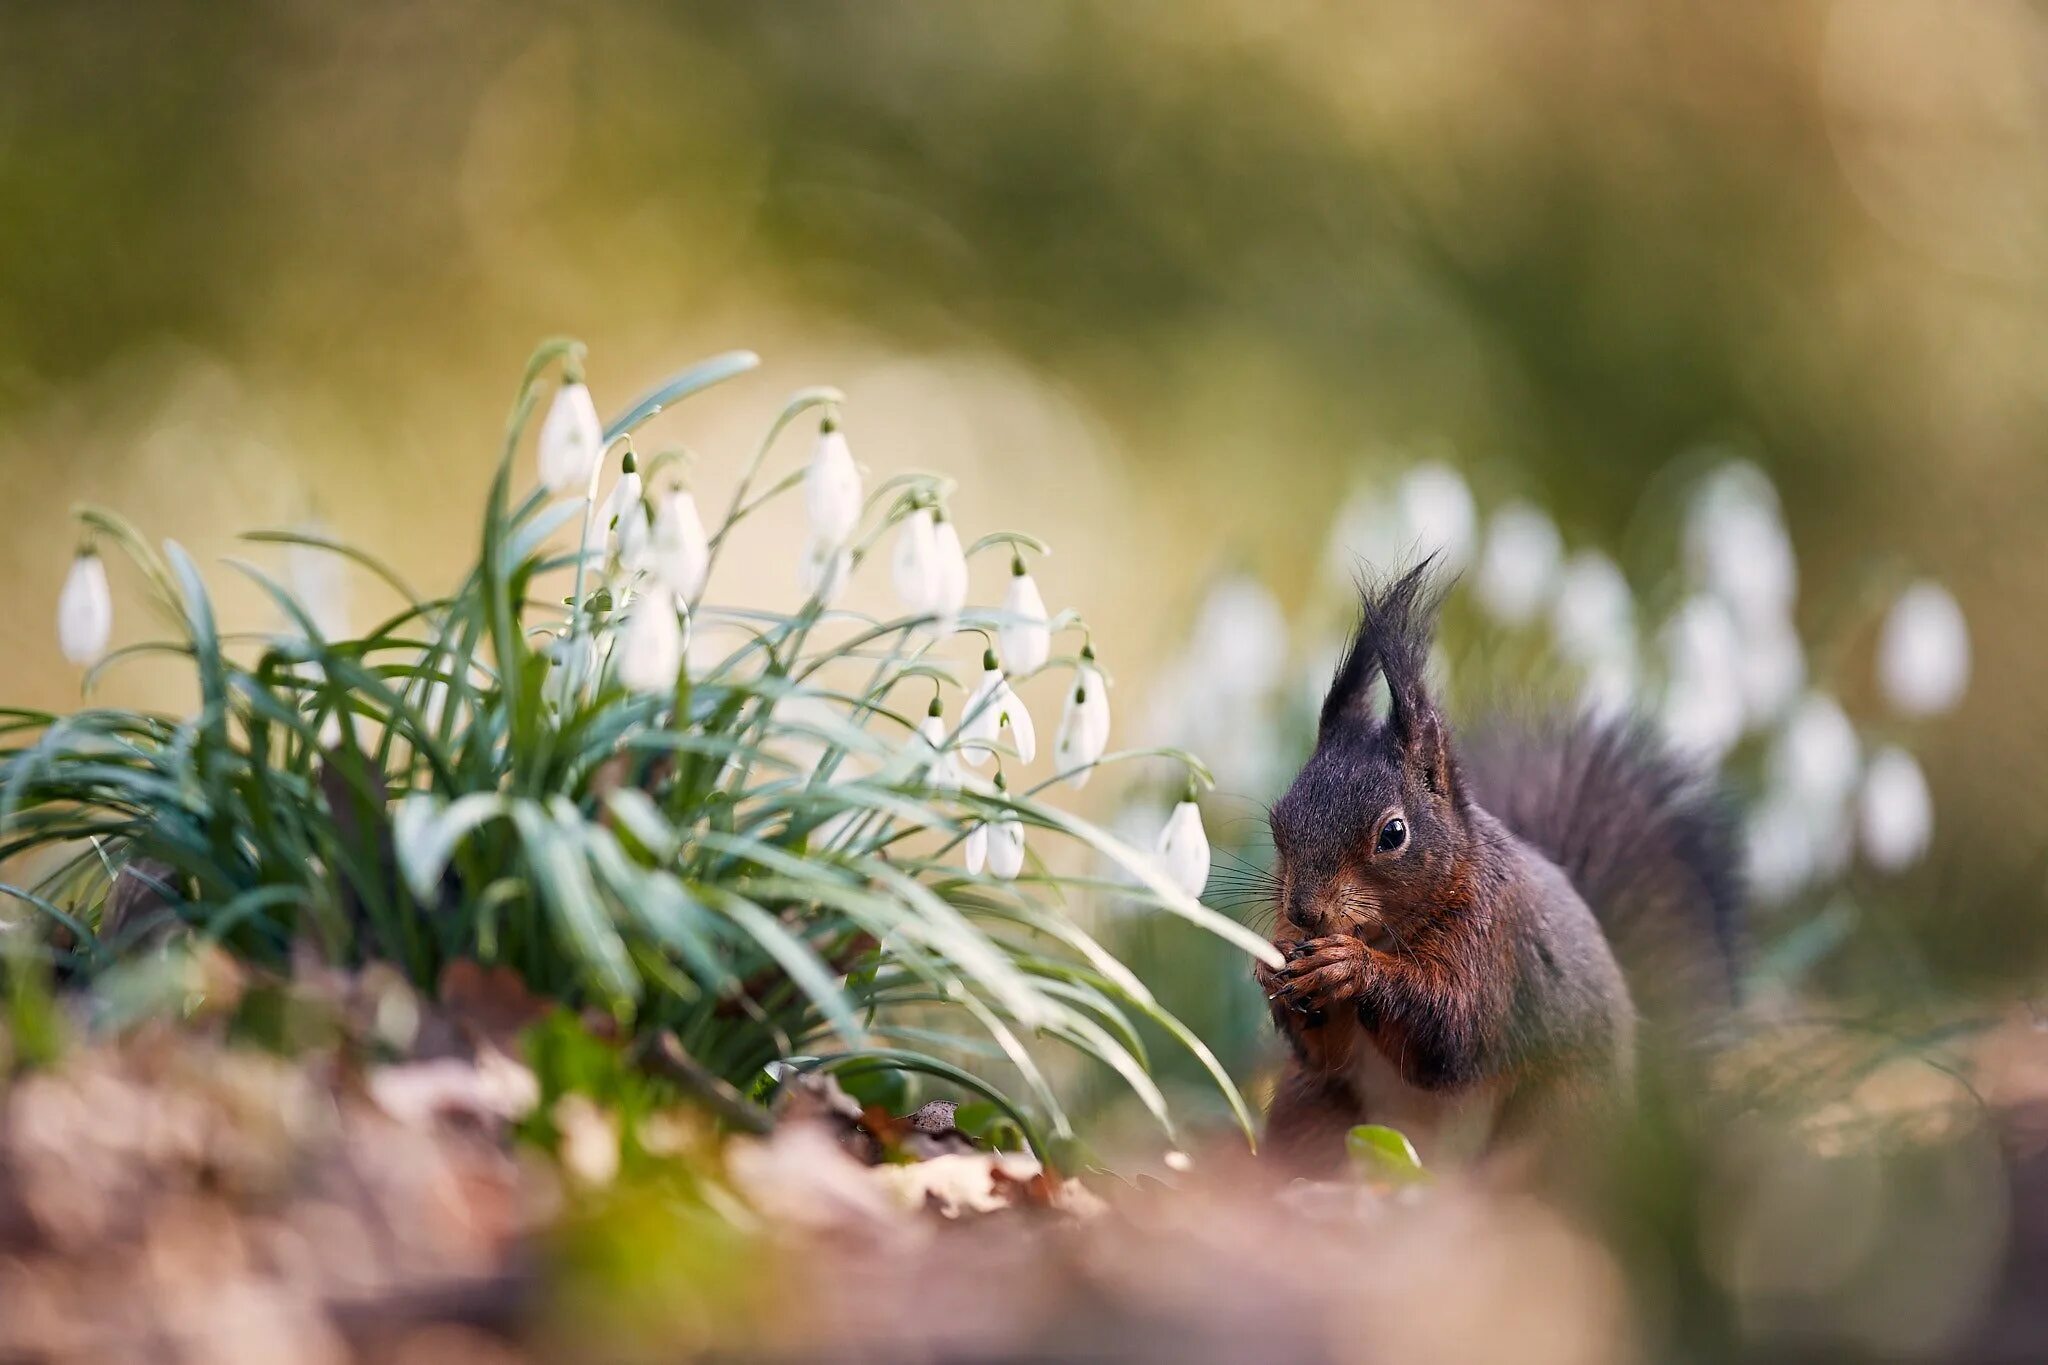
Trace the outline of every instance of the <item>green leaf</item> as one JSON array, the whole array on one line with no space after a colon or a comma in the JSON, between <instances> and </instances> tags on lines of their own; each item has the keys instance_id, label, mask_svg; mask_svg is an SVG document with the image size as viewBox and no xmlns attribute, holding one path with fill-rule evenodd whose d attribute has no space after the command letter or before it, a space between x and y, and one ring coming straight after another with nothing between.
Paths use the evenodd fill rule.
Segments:
<instances>
[{"instance_id":1,"label":"green leaf","mask_svg":"<svg viewBox=\"0 0 2048 1365\"><path fill-rule=\"evenodd\" d=\"M1415 1149L1406 1136L1392 1128L1381 1125L1368 1124L1353 1127L1346 1133L1346 1149L1355 1172L1372 1182L1399 1185L1416 1184L1430 1178Z\"/></svg>"}]
</instances>

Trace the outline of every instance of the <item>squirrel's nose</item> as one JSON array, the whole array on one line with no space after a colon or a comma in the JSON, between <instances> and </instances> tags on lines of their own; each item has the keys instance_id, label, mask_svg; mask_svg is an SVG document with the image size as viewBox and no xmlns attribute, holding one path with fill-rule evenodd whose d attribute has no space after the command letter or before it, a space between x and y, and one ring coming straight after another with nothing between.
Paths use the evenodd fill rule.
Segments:
<instances>
[{"instance_id":1,"label":"squirrel's nose","mask_svg":"<svg viewBox=\"0 0 2048 1365\"><path fill-rule=\"evenodd\" d=\"M1286 908L1286 914L1289 921L1296 927L1303 930L1313 930L1319 917L1316 912L1313 896L1297 890L1289 899Z\"/></svg>"}]
</instances>

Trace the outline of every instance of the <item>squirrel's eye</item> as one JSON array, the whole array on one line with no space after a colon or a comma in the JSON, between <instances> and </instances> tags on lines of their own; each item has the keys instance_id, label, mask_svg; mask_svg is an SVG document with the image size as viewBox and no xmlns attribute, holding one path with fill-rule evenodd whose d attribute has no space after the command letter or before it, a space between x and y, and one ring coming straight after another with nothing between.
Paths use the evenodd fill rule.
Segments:
<instances>
[{"instance_id":1,"label":"squirrel's eye","mask_svg":"<svg viewBox=\"0 0 2048 1365\"><path fill-rule=\"evenodd\" d=\"M1390 853L1398 850L1406 844L1408 833L1404 820L1398 817L1387 819L1381 829L1377 841L1378 852Z\"/></svg>"}]
</instances>

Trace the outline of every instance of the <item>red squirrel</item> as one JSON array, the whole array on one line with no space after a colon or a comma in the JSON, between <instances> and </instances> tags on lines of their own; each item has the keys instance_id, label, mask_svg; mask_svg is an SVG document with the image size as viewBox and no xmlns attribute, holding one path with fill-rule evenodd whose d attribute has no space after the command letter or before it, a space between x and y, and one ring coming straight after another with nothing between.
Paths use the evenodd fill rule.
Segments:
<instances>
[{"instance_id":1,"label":"red squirrel","mask_svg":"<svg viewBox=\"0 0 2048 1365\"><path fill-rule=\"evenodd\" d=\"M1345 1130L1359 1123L1383 1123L1407 1134L1427 1162L1462 1163L1604 1111L1629 1094L1638 1049L1639 1017L1655 1029L1733 1004L1740 891L1731 825L1714 793L1639 725L1588 718L1457 741L1424 679L1438 597L1426 562L1385 586L1365 591L1360 621L1322 705L1314 751L1271 813L1280 968L1257 968L1277 1025L1294 1051L1269 1108L1267 1149L1298 1169L1338 1160ZM1385 679L1386 714L1374 709L1374 681Z\"/></svg>"}]
</instances>

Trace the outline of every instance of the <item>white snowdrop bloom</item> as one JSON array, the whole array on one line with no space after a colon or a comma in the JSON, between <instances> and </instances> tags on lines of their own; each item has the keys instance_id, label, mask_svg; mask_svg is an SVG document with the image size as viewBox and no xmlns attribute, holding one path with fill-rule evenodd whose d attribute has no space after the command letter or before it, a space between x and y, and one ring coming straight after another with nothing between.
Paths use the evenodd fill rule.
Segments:
<instances>
[{"instance_id":1,"label":"white snowdrop bloom","mask_svg":"<svg viewBox=\"0 0 2048 1365\"><path fill-rule=\"evenodd\" d=\"M652 528L649 549L649 566L658 580L685 603L695 600L704 588L710 561L709 541L693 493L679 487L668 491L660 500Z\"/></svg>"},{"instance_id":2,"label":"white snowdrop bloom","mask_svg":"<svg viewBox=\"0 0 2048 1365\"><path fill-rule=\"evenodd\" d=\"M1006 671L1013 676L1026 676L1044 666L1050 654L1051 642L1048 613L1034 578L1025 568L1021 557L1015 557L1003 608L1009 619L998 630L998 643Z\"/></svg>"},{"instance_id":3,"label":"white snowdrop bloom","mask_svg":"<svg viewBox=\"0 0 2048 1365\"><path fill-rule=\"evenodd\" d=\"M938 618L936 627L940 634L950 633L967 601L969 586L968 565L957 529L941 508L934 510L934 560L936 571L936 584L930 608Z\"/></svg>"},{"instance_id":4,"label":"white snowdrop bloom","mask_svg":"<svg viewBox=\"0 0 2048 1365\"><path fill-rule=\"evenodd\" d=\"M1468 485L1455 469L1441 462L1431 461L1414 466L1402 479L1397 490L1397 502L1411 542L1410 553L1417 559L1437 554L1439 570L1452 573L1466 565L1472 552L1476 521L1476 507Z\"/></svg>"},{"instance_id":5,"label":"white snowdrop bloom","mask_svg":"<svg viewBox=\"0 0 2048 1365\"><path fill-rule=\"evenodd\" d=\"M1662 636L1668 679L1661 718L1667 738L1681 751L1715 762L1739 739L1744 729L1745 711L1741 677L1743 644L1735 621L1728 608L1716 597L1700 594L1688 599L1666 624Z\"/></svg>"},{"instance_id":6,"label":"white snowdrop bloom","mask_svg":"<svg viewBox=\"0 0 2048 1365\"><path fill-rule=\"evenodd\" d=\"M678 614L678 603L672 589L662 586L640 596L632 605L618 649L617 669L620 682L631 691L662 693L674 690L682 664L684 641Z\"/></svg>"},{"instance_id":7,"label":"white snowdrop bloom","mask_svg":"<svg viewBox=\"0 0 2048 1365\"><path fill-rule=\"evenodd\" d=\"M945 791L957 790L962 784L962 776L955 753L947 747L948 729L943 718L942 704L935 697L928 711L909 741L909 749L914 763L926 771L928 784L935 789Z\"/></svg>"},{"instance_id":8,"label":"white snowdrop bloom","mask_svg":"<svg viewBox=\"0 0 2048 1365\"><path fill-rule=\"evenodd\" d=\"M1696 582L1720 594L1742 619L1788 615L1797 592L1797 567L1791 541L1783 525L1778 496L1766 473L1750 461L1734 460L1720 466L1702 481L1688 505L1684 535L1686 557Z\"/></svg>"},{"instance_id":9,"label":"white snowdrop bloom","mask_svg":"<svg viewBox=\"0 0 2048 1365\"><path fill-rule=\"evenodd\" d=\"M1026 844L1025 828L1021 820L1012 814L1000 817L989 826L987 855L989 872L1005 880L1013 880L1022 872L1025 860Z\"/></svg>"},{"instance_id":10,"label":"white snowdrop bloom","mask_svg":"<svg viewBox=\"0 0 2048 1365\"><path fill-rule=\"evenodd\" d=\"M1552 609L1552 627L1559 650L1571 660L1587 665L1635 653L1634 600L1622 570L1600 550L1587 549L1574 554L1564 567Z\"/></svg>"},{"instance_id":11,"label":"white snowdrop bloom","mask_svg":"<svg viewBox=\"0 0 2048 1365\"><path fill-rule=\"evenodd\" d=\"M930 508L918 507L899 522L891 565L892 583L899 601L907 613L914 616L936 612L943 583L934 515Z\"/></svg>"},{"instance_id":12,"label":"white snowdrop bloom","mask_svg":"<svg viewBox=\"0 0 2048 1365\"><path fill-rule=\"evenodd\" d=\"M1286 661L1287 635L1286 618L1276 598L1265 585L1248 574L1236 573L1219 580L1203 601L1192 632L1187 658L1203 686L1214 689L1216 700L1233 703L1269 694L1280 682Z\"/></svg>"},{"instance_id":13,"label":"white snowdrop bloom","mask_svg":"<svg viewBox=\"0 0 2048 1365\"><path fill-rule=\"evenodd\" d=\"M1879 680L1888 701L1902 714L1923 717L1948 711L1959 701L1967 687L1971 670L1971 649L1967 623L1958 602L1943 586L1931 580L1921 580L1908 587L1893 605L1882 627L1877 660Z\"/></svg>"},{"instance_id":14,"label":"white snowdrop bloom","mask_svg":"<svg viewBox=\"0 0 2048 1365\"><path fill-rule=\"evenodd\" d=\"M984 766L994 754L1002 733L1007 728L1018 757L1026 765L1034 760L1036 749L1035 729L1031 716L1006 679L993 651L984 651L983 672L964 709L959 749L962 760L976 767Z\"/></svg>"},{"instance_id":15,"label":"white snowdrop bloom","mask_svg":"<svg viewBox=\"0 0 2048 1365\"><path fill-rule=\"evenodd\" d=\"M1536 616L1550 600L1563 559L1563 540L1553 520L1541 510L1528 502L1512 502L1500 508L1489 518L1475 584L1481 603L1496 620L1509 625L1524 625Z\"/></svg>"},{"instance_id":16,"label":"white snowdrop bloom","mask_svg":"<svg viewBox=\"0 0 2048 1365\"><path fill-rule=\"evenodd\" d=\"M588 388L579 381L560 386L541 427L539 438L539 477L544 487L555 494L586 489L602 453L604 443L602 425Z\"/></svg>"},{"instance_id":17,"label":"white snowdrop bloom","mask_svg":"<svg viewBox=\"0 0 2048 1365\"><path fill-rule=\"evenodd\" d=\"M632 457L629 452L624 470L607 497L598 518L600 527L612 529L615 533L623 534L626 513L641 508L644 490L643 483Z\"/></svg>"},{"instance_id":18,"label":"white snowdrop bloom","mask_svg":"<svg viewBox=\"0 0 2048 1365\"><path fill-rule=\"evenodd\" d=\"M1190 794L1174 807L1159 837L1157 853L1166 876L1189 895L1199 898L1205 888L1211 866L1211 850L1198 806Z\"/></svg>"},{"instance_id":19,"label":"white snowdrop bloom","mask_svg":"<svg viewBox=\"0 0 2048 1365\"><path fill-rule=\"evenodd\" d=\"M1779 731L1766 762L1772 787L1789 794L1812 811L1844 806L1859 777L1860 743L1850 720L1832 696L1812 691L1799 701Z\"/></svg>"},{"instance_id":20,"label":"white snowdrop bloom","mask_svg":"<svg viewBox=\"0 0 2048 1365\"><path fill-rule=\"evenodd\" d=\"M1350 587L1363 566L1384 570L1400 561L1412 551L1412 533L1400 508L1371 486L1362 484L1350 493L1333 520L1326 547L1325 568L1330 581Z\"/></svg>"},{"instance_id":21,"label":"white snowdrop bloom","mask_svg":"<svg viewBox=\"0 0 2048 1365\"><path fill-rule=\"evenodd\" d=\"M91 666L105 655L110 639L113 609L109 584L103 562L98 554L88 551L75 556L59 594L57 620L58 639L63 656L74 665Z\"/></svg>"},{"instance_id":22,"label":"white snowdrop bloom","mask_svg":"<svg viewBox=\"0 0 2048 1365\"><path fill-rule=\"evenodd\" d=\"M978 821L967 835L963 847L963 864L969 875L979 875L988 863L990 836L988 824Z\"/></svg>"},{"instance_id":23,"label":"white snowdrop bloom","mask_svg":"<svg viewBox=\"0 0 2048 1365\"><path fill-rule=\"evenodd\" d=\"M1781 615L1764 615L1740 622L1742 639L1740 666L1742 695L1747 727L1758 730L1778 720L1806 684L1806 663L1803 645L1791 620Z\"/></svg>"},{"instance_id":24,"label":"white snowdrop bloom","mask_svg":"<svg viewBox=\"0 0 2048 1365\"><path fill-rule=\"evenodd\" d=\"M1107 749L1110 724L1110 714L1105 681L1092 662L1092 649L1084 645L1082 659L1068 693L1054 750L1054 766L1063 773L1071 773L1070 782L1075 790L1085 787L1093 772L1093 766Z\"/></svg>"},{"instance_id":25,"label":"white snowdrop bloom","mask_svg":"<svg viewBox=\"0 0 2048 1365\"><path fill-rule=\"evenodd\" d=\"M807 544L800 570L800 583L805 595L817 598L823 604L828 605L835 601L844 588L851 572L852 564L851 551L845 546L814 539Z\"/></svg>"},{"instance_id":26,"label":"white snowdrop bloom","mask_svg":"<svg viewBox=\"0 0 2048 1365\"><path fill-rule=\"evenodd\" d=\"M805 477L805 499L812 537L817 542L836 548L849 542L858 524L862 508L862 480L845 437L829 418L822 425Z\"/></svg>"},{"instance_id":27,"label":"white snowdrop bloom","mask_svg":"<svg viewBox=\"0 0 2048 1365\"><path fill-rule=\"evenodd\" d=\"M1861 790L1859 804L1859 828L1862 851L1872 866L1885 873L1898 873L1919 860L1929 847L1933 827L1933 804L1926 779L1918 763L1905 750L1889 745L1872 755Z\"/></svg>"},{"instance_id":28,"label":"white snowdrop bloom","mask_svg":"<svg viewBox=\"0 0 2048 1365\"><path fill-rule=\"evenodd\" d=\"M1585 663L1579 699L1580 710L1588 716L1617 719L1628 716L1635 708L1640 675L1634 652L1618 650Z\"/></svg>"}]
</instances>

